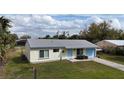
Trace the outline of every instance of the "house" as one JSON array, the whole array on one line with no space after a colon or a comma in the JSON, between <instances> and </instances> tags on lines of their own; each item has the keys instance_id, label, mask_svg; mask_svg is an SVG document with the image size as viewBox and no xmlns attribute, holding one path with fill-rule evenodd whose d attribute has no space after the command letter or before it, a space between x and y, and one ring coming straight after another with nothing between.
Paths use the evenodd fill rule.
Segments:
<instances>
[{"instance_id":1,"label":"house","mask_svg":"<svg viewBox=\"0 0 124 93\"><path fill-rule=\"evenodd\" d=\"M73 59L77 57L77 55L84 55L88 57L90 59L94 58L96 55L96 48L97 46L85 40L66 40L44 39L28 39L25 46L26 49L25 54L28 60L32 63L36 63L50 61L64 59Z\"/></svg>"},{"instance_id":2,"label":"house","mask_svg":"<svg viewBox=\"0 0 124 93\"><path fill-rule=\"evenodd\" d=\"M124 40L103 40L96 43L96 45L100 48L104 49L109 48L120 48L124 47Z\"/></svg>"}]
</instances>

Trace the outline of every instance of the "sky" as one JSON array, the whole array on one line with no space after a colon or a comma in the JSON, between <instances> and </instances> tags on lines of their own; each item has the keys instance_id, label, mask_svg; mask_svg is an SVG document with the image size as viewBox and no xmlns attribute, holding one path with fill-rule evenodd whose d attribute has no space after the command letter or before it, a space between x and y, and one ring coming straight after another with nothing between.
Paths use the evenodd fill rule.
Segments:
<instances>
[{"instance_id":1,"label":"sky","mask_svg":"<svg viewBox=\"0 0 124 93\"><path fill-rule=\"evenodd\" d=\"M87 26L88 26L92 23L100 23L104 21L109 22L112 27L116 29L124 29L124 15L120 14L96 14L98 15L92 14L1 14L0 16L4 16L12 21L11 23L12 27L10 30L12 33L16 33L19 36L26 35L30 35L32 37L42 37L49 34L50 36L55 35L58 30L60 33L64 31L69 31L70 34L77 34ZM111 24L110 22L111 20Z\"/></svg>"}]
</instances>

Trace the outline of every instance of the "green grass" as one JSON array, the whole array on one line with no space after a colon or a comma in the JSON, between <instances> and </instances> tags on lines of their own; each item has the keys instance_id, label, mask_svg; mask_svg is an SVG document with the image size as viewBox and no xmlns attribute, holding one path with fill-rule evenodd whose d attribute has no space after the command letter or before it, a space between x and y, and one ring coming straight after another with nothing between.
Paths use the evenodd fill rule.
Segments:
<instances>
[{"instance_id":1,"label":"green grass","mask_svg":"<svg viewBox=\"0 0 124 93\"><path fill-rule=\"evenodd\" d=\"M52 62L37 64L30 64L30 63L26 61L22 61L20 58L20 50L16 50L18 49L11 51L8 54L9 58L9 62L5 65L3 73L2 72L3 78L13 78L11 79L17 78L26 79L31 79L32 77L32 68L34 65L37 69L37 78L44 79L84 79L111 79L116 78L114 79L120 78L124 78L124 72L109 67L95 62L90 61L88 62L82 62L72 63L66 60L61 61L63 62L57 61Z\"/></svg>"},{"instance_id":2,"label":"green grass","mask_svg":"<svg viewBox=\"0 0 124 93\"><path fill-rule=\"evenodd\" d=\"M124 56L112 55L103 53L99 53L98 56L101 58L109 60L114 62L119 63L124 65Z\"/></svg>"}]
</instances>

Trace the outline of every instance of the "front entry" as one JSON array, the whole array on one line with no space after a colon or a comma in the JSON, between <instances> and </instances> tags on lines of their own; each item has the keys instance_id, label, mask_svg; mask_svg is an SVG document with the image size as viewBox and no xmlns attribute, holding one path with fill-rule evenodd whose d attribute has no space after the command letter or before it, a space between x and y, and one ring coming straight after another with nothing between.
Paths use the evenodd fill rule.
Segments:
<instances>
[{"instance_id":1,"label":"front entry","mask_svg":"<svg viewBox=\"0 0 124 93\"><path fill-rule=\"evenodd\" d=\"M72 53L73 53L72 49L68 49L67 52L67 56L68 58L72 58Z\"/></svg>"},{"instance_id":2,"label":"front entry","mask_svg":"<svg viewBox=\"0 0 124 93\"><path fill-rule=\"evenodd\" d=\"M84 50L82 49L77 49L77 56L82 56L84 53L83 54Z\"/></svg>"}]
</instances>

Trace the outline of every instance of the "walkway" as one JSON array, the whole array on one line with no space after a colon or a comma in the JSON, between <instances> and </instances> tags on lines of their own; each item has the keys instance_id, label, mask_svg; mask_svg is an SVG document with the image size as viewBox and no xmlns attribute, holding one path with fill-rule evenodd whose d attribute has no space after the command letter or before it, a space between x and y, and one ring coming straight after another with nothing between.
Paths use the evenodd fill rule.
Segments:
<instances>
[{"instance_id":1,"label":"walkway","mask_svg":"<svg viewBox=\"0 0 124 93\"><path fill-rule=\"evenodd\" d=\"M119 64L114 62L103 59L97 58L95 58L94 61L98 63L102 64L115 68L119 70L124 71L124 65Z\"/></svg>"},{"instance_id":2,"label":"walkway","mask_svg":"<svg viewBox=\"0 0 124 93\"><path fill-rule=\"evenodd\" d=\"M92 61L92 59L67 59L72 62L77 62L88 61Z\"/></svg>"}]
</instances>

